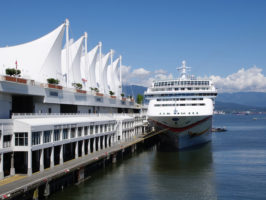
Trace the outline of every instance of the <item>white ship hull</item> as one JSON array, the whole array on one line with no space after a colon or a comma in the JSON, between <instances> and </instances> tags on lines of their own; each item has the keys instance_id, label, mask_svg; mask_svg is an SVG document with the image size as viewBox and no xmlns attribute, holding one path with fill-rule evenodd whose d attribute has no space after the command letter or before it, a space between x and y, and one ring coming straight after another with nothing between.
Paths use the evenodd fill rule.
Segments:
<instances>
[{"instance_id":1,"label":"white ship hull","mask_svg":"<svg viewBox=\"0 0 266 200\"><path fill-rule=\"evenodd\" d=\"M150 116L149 119L151 123L153 123L156 128L161 129L168 129L166 133L160 135L162 142L170 145L175 148L180 149L186 148L202 144L211 141L212 118L212 114L208 116L181 116L177 117L173 116L166 117L166 116L162 117Z\"/></svg>"}]
</instances>

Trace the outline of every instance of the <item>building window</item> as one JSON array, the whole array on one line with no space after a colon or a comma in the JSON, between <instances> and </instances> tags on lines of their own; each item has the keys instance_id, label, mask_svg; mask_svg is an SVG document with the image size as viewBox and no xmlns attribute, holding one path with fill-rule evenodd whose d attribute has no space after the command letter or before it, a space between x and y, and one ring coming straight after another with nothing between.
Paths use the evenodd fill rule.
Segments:
<instances>
[{"instance_id":1,"label":"building window","mask_svg":"<svg viewBox=\"0 0 266 200\"><path fill-rule=\"evenodd\" d=\"M44 131L43 135L44 133L43 138L43 143L46 143L51 142L51 131Z\"/></svg>"},{"instance_id":2,"label":"building window","mask_svg":"<svg viewBox=\"0 0 266 200\"><path fill-rule=\"evenodd\" d=\"M32 132L32 145L36 145L40 144L40 142L41 132Z\"/></svg>"},{"instance_id":3,"label":"building window","mask_svg":"<svg viewBox=\"0 0 266 200\"><path fill-rule=\"evenodd\" d=\"M84 127L84 135L88 135L88 127L86 127L88 126Z\"/></svg>"},{"instance_id":4,"label":"building window","mask_svg":"<svg viewBox=\"0 0 266 200\"><path fill-rule=\"evenodd\" d=\"M98 131L98 125L96 125L96 129L95 132L97 135Z\"/></svg>"},{"instance_id":5,"label":"building window","mask_svg":"<svg viewBox=\"0 0 266 200\"><path fill-rule=\"evenodd\" d=\"M68 139L68 129L63 129L63 139Z\"/></svg>"},{"instance_id":6,"label":"building window","mask_svg":"<svg viewBox=\"0 0 266 200\"><path fill-rule=\"evenodd\" d=\"M82 127L78 127L78 136L81 137L82 135Z\"/></svg>"},{"instance_id":7,"label":"building window","mask_svg":"<svg viewBox=\"0 0 266 200\"><path fill-rule=\"evenodd\" d=\"M15 146L28 146L28 133L15 133Z\"/></svg>"},{"instance_id":8,"label":"building window","mask_svg":"<svg viewBox=\"0 0 266 200\"><path fill-rule=\"evenodd\" d=\"M100 133L104 132L103 131L103 127L104 126L100 125Z\"/></svg>"},{"instance_id":9,"label":"building window","mask_svg":"<svg viewBox=\"0 0 266 200\"><path fill-rule=\"evenodd\" d=\"M54 141L59 141L60 139L60 130L58 129L56 130L54 130Z\"/></svg>"},{"instance_id":10,"label":"building window","mask_svg":"<svg viewBox=\"0 0 266 200\"><path fill-rule=\"evenodd\" d=\"M69 137L74 138L75 137L75 133L76 129L75 128L71 128L71 136Z\"/></svg>"},{"instance_id":11,"label":"building window","mask_svg":"<svg viewBox=\"0 0 266 200\"><path fill-rule=\"evenodd\" d=\"M93 126L90 126L90 133L92 136L93 132Z\"/></svg>"},{"instance_id":12,"label":"building window","mask_svg":"<svg viewBox=\"0 0 266 200\"><path fill-rule=\"evenodd\" d=\"M107 132L107 124L105 124L105 132Z\"/></svg>"}]
</instances>

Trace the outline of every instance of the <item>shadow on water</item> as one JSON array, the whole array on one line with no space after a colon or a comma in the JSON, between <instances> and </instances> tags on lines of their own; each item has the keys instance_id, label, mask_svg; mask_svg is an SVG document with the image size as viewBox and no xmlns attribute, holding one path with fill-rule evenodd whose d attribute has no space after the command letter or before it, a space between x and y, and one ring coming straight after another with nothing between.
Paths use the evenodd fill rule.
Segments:
<instances>
[{"instance_id":1,"label":"shadow on water","mask_svg":"<svg viewBox=\"0 0 266 200\"><path fill-rule=\"evenodd\" d=\"M174 151L170 151L171 148L164 146L160 146L153 161L151 165L151 171L155 176L149 176L155 179L151 182L158 184L156 186L160 192L156 193L157 199L173 199L178 196L178 199L217 199L215 184L215 173L213 167L212 151L212 147L211 143L206 143L206 144L178 151L175 148Z\"/></svg>"}]
</instances>

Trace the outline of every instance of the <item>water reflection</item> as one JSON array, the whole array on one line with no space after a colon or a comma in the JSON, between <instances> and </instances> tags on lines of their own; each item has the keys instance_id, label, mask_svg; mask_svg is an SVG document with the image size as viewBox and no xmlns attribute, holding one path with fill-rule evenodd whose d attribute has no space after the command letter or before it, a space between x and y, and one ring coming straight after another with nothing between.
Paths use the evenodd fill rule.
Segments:
<instances>
[{"instance_id":1,"label":"water reflection","mask_svg":"<svg viewBox=\"0 0 266 200\"><path fill-rule=\"evenodd\" d=\"M202 146L196 148L180 151L172 152L174 151L166 151L165 147L160 147L157 152L151 164L151 169L149 177L152 179L151 181L154 193L153 196L157 198L154 199L176 199L177 196L179 200L180 199L217 199L215 184L215 175L213 167L212 153L212 149L211 142Z\"/></svg>"}]
</instances>

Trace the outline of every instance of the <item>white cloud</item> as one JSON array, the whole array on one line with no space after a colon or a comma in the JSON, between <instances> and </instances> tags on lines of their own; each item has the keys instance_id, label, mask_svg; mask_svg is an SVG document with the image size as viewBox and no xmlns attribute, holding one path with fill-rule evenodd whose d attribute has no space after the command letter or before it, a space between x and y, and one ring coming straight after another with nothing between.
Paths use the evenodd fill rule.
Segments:
<instances>
[{"instance_id":1,"label":"white cloud","mask_svg":"<svg viewBox=\"0 0 266 200\"><path fill-rule=\"evenodd\" d=\"M154 73L157 74L167 74L167 71L166 71L162 69L158 69L160 70L155 70Z\"/></svg>"},{"instance_id":2,"label":"white cloud","mask_svg":"<svg viewBox=\"0 0 266 200\"><path fill-rule=\"evenodd\" d=\"M137 76L135 77L139 76L143 76L141 77L148 76L150 73L150 71L146 70L143 68L140 68L133 70L132 75L133 77Z\"/></svg>"},{"instance_id":3,"label":"white cloud","mask_svg":"<svg viewBox=\"0 0 266 200\"><path fill-rule=\"evenodd\" d=\"M210 78L214 83L217 88L218 88L219 92L232 92L247 91L245 92L251 91L262 92L266 92L266 78L262 73L262 69L255 66L245 70L244 68L243 68L232 74L224 78L219 76L210 76Z\"/></svg>"},{"instance_id":4,"label":"white cloud","mask_svg":"<svg viewBox=\"0 0 266 200\"><path fill-rule=\"evenodd\" d=\"M143 68L133 69L135 70L131 71L131 67L123 66L122 69L122 74L123 84L127 84L144 86L147 87L151 85L154 80L158 80L169 79L173 78L173 75L171 74L166 74L168 73L164 70L160 69L161 70L156 70L153 72L147 70Z\"/></svg>"}]
</instances>

